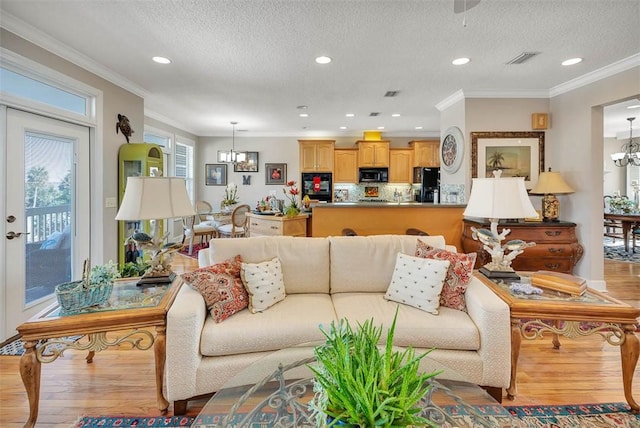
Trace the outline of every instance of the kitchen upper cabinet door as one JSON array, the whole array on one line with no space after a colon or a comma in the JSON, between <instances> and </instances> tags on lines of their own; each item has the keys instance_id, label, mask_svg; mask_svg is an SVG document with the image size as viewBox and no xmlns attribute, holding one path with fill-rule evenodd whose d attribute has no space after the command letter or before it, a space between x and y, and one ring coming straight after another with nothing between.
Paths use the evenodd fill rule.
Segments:
<instances>
[{"instance_id":1,"label":"kitchen upper cabinet door","mask_svg":"<svg viewBox=\"0 0 640 428\"><path fill-rule=\"evenodd\" d=\"M301 172L333 172L334 153L334 141L328 141L320 140L316 141L312 140L299 140L300 160L300 166Z\"/></svg>"},{"instance_id":2,"label":"kitchen upper cabinet door","mask_svg":"<svg viewBox=\"0 0 640 428\"><path fill-rule=\"evenodd\" d=\"M414 167L440 167L439 149L440 141L438 140L426 140L424 141L411 141L410 144L414 149Z\"/></svg>"},{"instance_id":3,"label":"kitchen upper cabinet door","mask_svg":"<svg viewBox=\"0 0 640 428\"><path fill-rule=\"evenodd\" d=\"M357 144L358 145L359 157L358 163L359 167L389 167L389 141L378 141L374 142L364 141L358 141Z\"/></svg>"},{"instance_id":4,"label":"kitchen upper cabinet door","mask_svg":"<svg viewBox=\"0 0 640 428\"><path fill-rule=\"evenodd\" d=\"M413 149L390 149L389 154L390 161L389 166L389 183L411 183L413 179L412 169L413 159Z\"/></svg>"},{"instance_id":5,"label":"kitchen upper cabinet door","mask_svg":"<svg viewBox=\"0 0 640 428\"><path fill-rule=\"evenodd\" d=\"M358 183L358 149L336 149L334 152L334 183L342 182L347 183Z\"/></svg>"}]
</instances>

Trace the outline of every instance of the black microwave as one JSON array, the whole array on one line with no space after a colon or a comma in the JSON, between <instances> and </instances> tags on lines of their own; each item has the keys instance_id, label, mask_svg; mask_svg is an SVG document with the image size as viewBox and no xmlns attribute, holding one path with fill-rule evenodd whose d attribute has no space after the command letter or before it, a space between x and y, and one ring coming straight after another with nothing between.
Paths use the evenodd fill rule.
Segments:
<instances>
[{"instance_id":1,"label":"black microwave","mask_svg":"<svg viewBox=\"0 0 640 428\"><path fill-rule=\"evenodd\" d=\"M388 168L359 168L359 182L364 183L388 183Z\"/></svg>"}]
</instances>

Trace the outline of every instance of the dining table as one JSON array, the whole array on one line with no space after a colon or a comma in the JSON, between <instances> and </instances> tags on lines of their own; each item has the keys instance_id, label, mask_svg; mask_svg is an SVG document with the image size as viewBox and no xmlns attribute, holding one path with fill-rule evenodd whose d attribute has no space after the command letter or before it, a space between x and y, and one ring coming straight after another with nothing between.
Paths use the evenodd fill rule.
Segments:
<instances>
[{"instance_id":1,"label":"dining table","mask_svg":"<svg viewBox=\"0 0 640 428\"><path fill-rule=\"evenodd\" d=\"M627 253L629 250L629 242L631 238L633 238L632 234L635 229L640 227L640 213L616 213L604 212L604 218L608 220L619 221L622 226L622 234L624 242L625 250Z\"/></svg>"}]
</instances>

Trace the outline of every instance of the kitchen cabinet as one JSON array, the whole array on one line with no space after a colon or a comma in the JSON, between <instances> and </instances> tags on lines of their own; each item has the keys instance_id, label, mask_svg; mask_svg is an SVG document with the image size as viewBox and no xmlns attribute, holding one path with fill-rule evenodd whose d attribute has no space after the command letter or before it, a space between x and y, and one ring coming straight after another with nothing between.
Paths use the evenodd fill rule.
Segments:
<instances>
[{"instance_id":1,"label":"kitchen cabinet","mask_svg":"<svg viewBox=\"0 0 640 428\"><path fill-rule=\"evenodd\" d=\"M414 167L440 167L440 155L439 151L440 145L440 140L421 140L419 141L410 141L409 144L413 149L414 155Z\"/></svg>"},{"instance_id":2,"label":"kitchen cabinet","mask_svg":"<svg viewBox=\"0 0 640 428\"><path fill-rule=\"evenodd\" d=\"M341 148L339 149L335 149L334 154L334 183L358 183L358 149L352 148Z\"/></svg>"},{"instance_id":3,"label":"kitchen cabinet","mask_svg":"<svg viewBox=\"0 0 640 428\"><path fill-rule=\"evenodd\" d=\"M357 141L356 144L358 148L358 165L360 168L365 167L389 167L389 141Z\"/></svg>"},{"instance_id":4,"label":"kitchen cabinet","mask_svg":"<svg viewBox=\"0 0 640 428\"><path fill-rule=\"evenodd\" d=\"M498 232L508 227L511 231L506 237L506 241L513 240L522 240L526 242L536 242L535 246L526 248L523 253L517 256L511 264L515 271L531 271L546 270L572 274L575 266L582 257L584 250L582 246L578 241L575 232L576 224L568 222L527 222L521 223L510 222L498 224ZM491 261L491 256L482 248L483 244L473 239L471 228L489 228L491 223L464 219L464 226L462 236L462 246L465 253L478 252L475 268L479 268Z\"/></svg>"},{"instance_id":5,"label":"kitchen cabinet","mask_svg":"<svg viewBox=\"0 0 640 428\"><path fill-rule=\"evenodd\" d=\"M389 150L389 183L412 183L413 179L413 149L408 149L393 148Z\"/></svg>"},{"instance_id":6,"label":"kitchen cabinet","mask_svg":"<svg viewBox=\"0 0 640 428\"><path fill-rule=\"evenodd\" d=\"M300 172L333 172L334 162L334 146L335 140L299 140L300 168Z\"/></svg>"},{"instance_id":7,"label":"kitchen cabinet","mask_svg":"<svg viewBox=\"0 0 640 428\"><path fill-rule=\"evenodd\" d=\"M249 213L247 216L249 220L249 237L264 236L295 236L302 237L307 236L307 214L301 214L295 217L277 216L271 216Z\"/></svg>"}]
</instances>

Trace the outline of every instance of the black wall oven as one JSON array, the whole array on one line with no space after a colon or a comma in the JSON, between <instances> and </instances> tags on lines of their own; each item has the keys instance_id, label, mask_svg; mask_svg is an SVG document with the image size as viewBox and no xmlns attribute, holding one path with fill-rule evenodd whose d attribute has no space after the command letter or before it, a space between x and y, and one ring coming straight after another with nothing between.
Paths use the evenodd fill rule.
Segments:
<instances>
[{"instance_id":1,"label":"black wall oven","mask_svg":"<svg viewBox=\"0 0 640 428\"><path fill-rule=\"evenodd\" d=\"M302 173L301 186L301 198L307 196L311 199L327 202L332 202L332 173Z\"/></svg>"}]
</instances>

